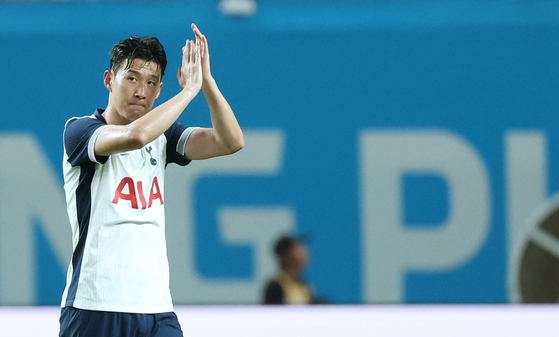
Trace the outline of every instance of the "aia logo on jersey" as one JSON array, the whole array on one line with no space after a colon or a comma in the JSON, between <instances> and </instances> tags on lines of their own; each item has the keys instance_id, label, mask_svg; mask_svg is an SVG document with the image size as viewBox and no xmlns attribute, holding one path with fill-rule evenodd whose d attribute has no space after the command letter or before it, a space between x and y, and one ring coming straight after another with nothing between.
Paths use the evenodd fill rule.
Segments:
<instances>
[{"instance_id":1,"label":"aia logo on jersey","mask_svg":"<svg viewBox=\"0 0 559 337\"><path fill-rule=\"evenodd\" d=\"M130 201L132 208L137 209L139 208L139 202L142 209L151 208L154 200L158 200L162 206L164 203L159 186L157 176L152 180L147 203L143 190L143 181L138 181L135 185L133 179L125 176L119 184L116 190L115 195L112 201L113 204L118 204L119 200L123 200Z\"/></svg>"}]
</instances>

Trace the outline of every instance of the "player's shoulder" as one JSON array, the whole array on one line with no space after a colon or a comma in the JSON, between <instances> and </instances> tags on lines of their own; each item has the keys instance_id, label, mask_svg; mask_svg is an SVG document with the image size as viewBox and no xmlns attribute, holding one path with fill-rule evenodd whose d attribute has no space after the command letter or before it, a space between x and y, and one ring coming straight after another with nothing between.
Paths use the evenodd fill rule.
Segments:
<instances>
[{"instance_id":1,"label":"player's shoulder","mask_svg":"<svg viewBox=\"0 0 559 337\"><path fill-rule=\"evenodd\" d=\"M185 125L178 122L175 122L163 133L164 137L169 138L173 136L174 135L182 133L187 127Z\"/></svg>"},{"instance_id":2,"label":"player's shoulder","mask_svg":"<svg viewBox=\"0 0 559 337\"><path fill-rule=\"evenodd\" d=\"M65 131L71 126L72 129L80 129L87 128L91 126L96 126L105 125L106 123L101 115L102 111L99 109L92 114L79 117L72 117L67 120L64 127Z\"/></svg>"}]
</instances>

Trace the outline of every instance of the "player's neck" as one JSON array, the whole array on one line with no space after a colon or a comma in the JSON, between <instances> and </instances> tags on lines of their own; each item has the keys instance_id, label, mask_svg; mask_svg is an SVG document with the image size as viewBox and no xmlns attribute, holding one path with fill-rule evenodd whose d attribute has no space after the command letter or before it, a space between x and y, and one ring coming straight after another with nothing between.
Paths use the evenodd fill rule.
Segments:
<instances>
[{"instance_id":1,"label":"player's neck","mask_svg":"<svg viewBox=\"0 0 559 337\"><path fill-rule=\"evenodd\" d=\"M283 268L282 266L282 271L287 275L294 279L298 279L300 275L300 269L296 267L292 267L284 266Z\"/></svg>"},{"instance_id":2,"label":"player's neck","mask_svg":"<svg viewBox=\"0 0 559 337\"><path fill-rule=\"evenodd\" d=\"M119 113L116 108L109 103L102 115L108 125L125 125L130 123L129 121L124 119Z\"/></svg>"}]
</instances>

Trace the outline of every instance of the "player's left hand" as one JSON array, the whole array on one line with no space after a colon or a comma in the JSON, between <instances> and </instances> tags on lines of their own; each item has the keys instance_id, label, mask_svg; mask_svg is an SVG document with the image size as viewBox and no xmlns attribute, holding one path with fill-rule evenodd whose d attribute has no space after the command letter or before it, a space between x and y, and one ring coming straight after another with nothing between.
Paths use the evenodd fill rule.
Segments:
<instances>
[{"instance_id":1,"label":"player's left hand","mask_svg":"<svg viewBox=\"0 0 559 337\"><path fill-rule=\"evenodd\" d=\"M206 37L202 34L198 27L192 22L191 27L195 35L196 41L200 47L201 61L203 81L213 80L211 73L210 66L210 58L208 44Z\"/></svg>"}]
</instances>

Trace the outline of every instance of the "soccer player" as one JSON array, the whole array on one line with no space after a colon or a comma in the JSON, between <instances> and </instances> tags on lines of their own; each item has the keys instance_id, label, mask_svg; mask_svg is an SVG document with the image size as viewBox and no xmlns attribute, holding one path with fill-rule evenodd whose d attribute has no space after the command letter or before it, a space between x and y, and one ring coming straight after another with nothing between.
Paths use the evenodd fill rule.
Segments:
<instances>
[{"instance_id":1,"label":"soccer player","mask_svg":"<svg viewBox=\"0 0 559 337\"><path fill-rule=\"evenodd\" d=\"M177 95L153 109L152 105L161 92L163 77L167 63L165 51L157 38L131 37L119 42L111 51L110 69L104 72L104 85L109 91L107 109L97 109L92 116L68 119L64 132L64 154L63 165L67 210L71 225L74 250L67 274L67 284L63 295L60 322L60 336L122 337L141 336L164 337L183 336L177 317L174 313L169 287L169 274L166 250L164 212L164 169L167 164L174 163L184 166L193 160L232 154L244 146L243 133L230 106L218 88L210 70L210 60L207 39L193 23L194 41L187 40L182 50L182 64L176 76L182 89ZM212 128L193 128L177 123L177 119L201 89L210 109Z\"/></svg>"}]
</instances>

